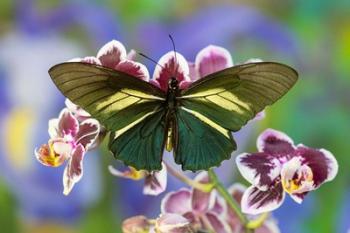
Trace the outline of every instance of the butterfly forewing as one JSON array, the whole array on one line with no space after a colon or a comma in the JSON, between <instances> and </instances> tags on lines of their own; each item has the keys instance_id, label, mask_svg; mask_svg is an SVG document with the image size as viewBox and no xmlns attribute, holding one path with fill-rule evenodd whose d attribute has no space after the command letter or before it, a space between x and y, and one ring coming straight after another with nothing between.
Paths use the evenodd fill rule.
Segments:
<instances>
[{"instance_id":1,"label":"butterfly forewing","mask_svg":"<svg viewBox=\"0 0 350 233\"><path fill-rule=\"evenodd\" d=\"M78 105L88 112L110 131L112 135L110 143L110 149L117 158L138 169L155 170L159 170L161 165L161 158L164 132L162 119L165 94L158 88L146 82L122 72L95 65L82 63L74 63L63 63L55 66L49 70L49 74L56 85L61 92L74 103ZM151 128L155 131L144 131L148 134L139 134L143 128ZM156 125L154 119L157 119Z\"/></svg>"},{"instance_id":2,"label":"butterfly forewing","mask_svg":"<svg viewBox=\"0 0 350 233\"><path fill-rule=\"evenodd\" d=\"M189 88L182 91L180 99L183 106L194 111L202 114L214 121L221 126L231 131L237 131L258 113L264 109L267 105L271 105L284 95L293 86L297 79L297 74L295 70L283 64L268 62L259 62L240 65L229 68L210 75L192 84Z\"/></svg>"}]
</instances>

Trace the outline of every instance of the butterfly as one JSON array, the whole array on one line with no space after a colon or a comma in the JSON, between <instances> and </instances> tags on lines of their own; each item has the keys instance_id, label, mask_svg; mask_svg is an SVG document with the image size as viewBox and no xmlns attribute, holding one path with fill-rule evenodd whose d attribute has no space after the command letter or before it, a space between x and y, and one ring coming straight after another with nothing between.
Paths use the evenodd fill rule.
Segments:
<instances>
[{"instance_id":1,"label":"butterfly","mask_svg":"<svg viewBox=\"0 0 350 233\"><path fill-rule=\"evenodd\" d=\"M66 97L89 113L101 123L110 133L109 148L116 158L137 169L152 171L161 169L162 157L164 150L173 151L175 162L181 165L183 170L189 170L193 171L206 170L219 165L224 160L230 158L231 154L237 147L231 132L237 131L267 106L272 104L288 92L298 79L298 73L292 68L283 64L272 62L261 62L238 65L213 73L194 82L187 89L180 89L176 77L171 77L166 92L151 84L129 74L97 65L78 62L68 62L53 66L49 71L50 76L57 87Z\"/></svg>"}]
</instances>

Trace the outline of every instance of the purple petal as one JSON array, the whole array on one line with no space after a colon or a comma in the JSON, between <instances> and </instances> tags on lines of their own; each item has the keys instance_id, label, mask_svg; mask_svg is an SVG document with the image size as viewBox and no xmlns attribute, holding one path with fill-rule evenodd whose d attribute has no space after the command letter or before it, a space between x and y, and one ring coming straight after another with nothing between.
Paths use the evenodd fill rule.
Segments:
<instances>
[{"instance_id":1,"label":"purple petal","mask_svg":"<svg viewBox=\"0 0 350 233\"><path fill-rule=\"evenodd\" d=\"M205 214L205 216L209 223L211 227L214 231L216 233L226 233L231 232L230 226L221 218L216 214L211 212L209 212Z\"/></svg>"},{"instance_id":2,"label":"purple petal","mask_svg":"<svg viewBox=\"0 0 350 233\"><path fill-rule=\"evenodd\" d=\"M251 154L245 153L241 154L236 157L236 163L239 170L242 176L248 181L255 186L259 187L259 189L263 190L267 190L276 178L280 175L281 165L280 161L276 158L268 154L260 152L261 153L255 153Z\"/></svg>"},{"instance_id":3,"label":"purple petal","mask_svg":"<svg viewBox=\"0 0 350 233\"><path fill-rule=\"evenodd\" d=\"M311 168L313 175L313 179L315 187L319 187L322 183L333 180L337 174L338 170L338 163L333 154L325 149L314 149L307 147L303 145L298 145L296 150L296 154L304 159L302 164L305 164Z\"/></svg>"},{"instance_id":4,"label":"purple petal","mask_svg":"<svg viewBox=\"0 0 350 233\"><path fill-rule=\"evenodd\" d=\"M75 184L76 183L80 180L83 175L83 167L82 163L85 152L84 148L82 145L78 145L73 152L71 157L64 171L63 180L64 188L64 192L63 190L64 195L68 195L72 189Z\"/></svg>"},{"instance_id":5,"label":"purple petal","mask_svg":"<svg viewBox=\"0 0 350 233\"><path fill-rule=\"evenodd\" d=\"M217 213L215 214L221 215L225 215L227 211L227 205L225 199L220 196L215 192L214 191L215 195L215 199L213 207L210 210L210 212Z\"/></svg>"},{"instance_id":6,"label":"purple petal","mask_svg":"<svg viewBox=\"0 0 350 233\"><path fill-rule=\"evenodd\" d=\"M178 214L171 214L167 213L169 214L164 214L159 217L156 221L156 232L165 233L186 233L190 232L190 225L188 220L182 216Z\"/></svg>"},{"instance_id":7,"label":"purple petal","mask_svg":"<svg viewBox=\"0 0 350 233\"><path fill-rule=\"evenodd\" d=\"M273 155L280 156L284 156L290 154L294 151L294 144L292 139L282 132L276 130L270 129L268 129L261 133L257 140L257 147L259 152L264 152Z\"/></svg>"},{"instance_id":8,"label":"purple petal","mask_svg":"<svg viewBox=\"0 0 350 233\"><path fill-rule=\"evenodd\" d=\"M98 136L100 131L100 125L98 121L90 118L91 119L84 120L80 125L79 130L76 136L75 135L76 143L79 144L83 145L86 151L90 149L90 146L94 143Z\"/></svg>"},{"instance_id":9,"label":"purple petal","mask_svg":"<svg viewBox=\"0 0 350 233\"><path fill-rule=\"evenodd\" d=\"M101 65L102 65L100 61L100 60L95 57L91 56L87 57L85 57L80 61L82 62L90 64Z\"/></svg>"},{"instance_id":10,"label":"purple petal","mask_svg":"<svg viewBox=\"0 0 350 233\"><path fill-rule=\"evenodd\" d=\"M150 222L148 220L145 216L139 215L140 216L135 216L127 219L123 221L122 225L122 229L123 233L133 233L148 232L151 226Z\"/></svg>"},{"instance_id":11,"label":"purple petal","mask_svg":"<svg viewBox=\"0 0 350 233\"><path fill-rule=\"evenodd\" d=\"M234 233L235 232L240 232L240 230L242 227L240 220L236 214L231 208L227 208L227 221ZM243 185L239 183L236 183L229 187L228 191L232 196L238 203L241 203L242 197L244 193L247 188Z\"/></svg>"},{"instance_id":12,"label":"purple petal","mask_svg":"<svg viewBox=\"0 0 350 233\"><path fill-rule=\"evenodd\" d=\"M119 42L119 41L113 40L106 44L98 51L97 56L103 66L108 67L114 69L122 60L126 59L126 50L122 43Z\"/></svg>"},{"instance_id":13,"label":"purple petal","mask_svg":"<svg viewBox=\"0 0 350 233\"><path fill-rule=\"evenodd\" d=\"M59 116L58 129L58 134L62 137L67 136L65 135L70 135L73 137L76 135L79 129L79 123L78 121L67 108L64 108L61 112Z\"/></svg>"},{"instance_id":14,"label":"purple petal","mask_svg":"<svg viewBox=\"0 0 350 233\"><path fill-rule=\"evenodd\" d=\"M192 212L191 203L191 197L192 193L187 189L181 189L178 191L174 192L170 192L166 194L161 203L161 212L164 213L174 213L182 215L188 212Z\"/></svg>"},{"instance_id":15,"label":"purple petal","mask_svg":"<svg viewBox=\"0 0 350 233\"><path fill-rule=\"evenodd\" d=\"M158 172L152 172L148 174L145 178L145 183L144 187L143 192L145 195L152 195L156 196L165 191L167 184L167 170L165 165L163 163L162 168L163 169Z\"/></svg>"},{"instance_id":16,"label":"purple petal","mask_svg":"<svg viewBox=\"0 0 350 233\"><path fill-rule=\"evenodd\" d=\"M135 61L136 59L136 55L137 55L136 51L132 49L132 51L131 49L127 55L127 59L126 57L127 60Z\"/></svg>"},{"instance_id":17,"label":"purple petal","mask_svg":"<svg viewBox=\"0 0 350 233\"><path fill-rule=\"evenodd\" d=\"M215 201L215 197L213 192L208 192L210 193L199 191L201 190L193 189L192 196L192 209L197 212L199 213L203 213L210 209L214 206ZM209 183L210 182L209 177L207 172L201 172L196 176L194 180L200 183L205 184Z\"/></svg>"},{"instance_id":18,"label":"purple petal","mask_svg":"<svg viewBox=\"0 0 350 233\"><path fill-rule=\"evenodd\" d=\"M238 183L236 183L232 185L228 188L228 191L236 201L240 203L243 195L247 188L247 187L242 184Z\"/></svg>"},{"instance_id":19,"label":"purple petal","mask_svg":"<svg viewBox=\"0 0 350 233\"><path fill-rule=\"evenodd\" d=\"M209 45L198 53L195 60L195 66L201 78L215 72L222 70L229 67L233 66L233 64L231 56L229 52L224 48L218 46L210 45Z\"/></svg>"},{"instance_id":20,"label":"purple petal","mask_svg":"<svg viewBox=\"0 0 350 233\"><path fill-rule=\"evenodd\" d=\"M76 118L80 121L82 121L90 117L91 117L90 114L77 105L72 102L67 98L66 97L65 104L69 111L73 113Z\"/></svg>"},{"instance_id":21,"label":"purple petal","mask_svg":"<svg viewBox=\"0 0 350 233\"><path fill-rule=\"evenodd\" d=\"M244 193L241 202L242 212L246 214L250 214L255 215L260 214L266 212L272 211L278 208L283 202L285 195L283 191L282 185L280 183L276 183L276 184L266 191L262 191L257 188L253 186L249 187Z\"/></svg>"},{"instance_id":22,"label":"purple petal","mask_svg":"<svg viewBox=\"0 0 350 233\"><path fill-rule=\"evenodd\" d=\"M191 81L194 81L199 79L200 77L197 69L196 68L195 63L191 62L188 62L189 70L189 76Z\"/></svg>"},{"instance_id":23,"label":"purple petal","mask_svg":"<svg viewBox=\"0 0 350 233\"><path fill-rule=\"evenodd\" d=\"M189 69L188 64L186 60L181 54L177 53L176 54L176 62L175 59L175 53L172 51L167 53L161 57L158 63L161 66L156 66L155 69L153 76L153 80L158 82L159 86L162 90L167 91L168 87L168 82L170 78L174 76L179 82L180 83L183 81L190 81L189 76Z\"/></svg>"},{"instance_id":24,"label":"purple petal","mask_svg":"<svg viewBox=\"0 0 350 233\"><path fill-rule=\"evenodd\" d=\"M130 75L136 77L145 81L149 81L149 73L147 69L143 64L129 60L123 60L117 65L116 65L114 69L121 71Z\"/></svg>"}]
</instances>

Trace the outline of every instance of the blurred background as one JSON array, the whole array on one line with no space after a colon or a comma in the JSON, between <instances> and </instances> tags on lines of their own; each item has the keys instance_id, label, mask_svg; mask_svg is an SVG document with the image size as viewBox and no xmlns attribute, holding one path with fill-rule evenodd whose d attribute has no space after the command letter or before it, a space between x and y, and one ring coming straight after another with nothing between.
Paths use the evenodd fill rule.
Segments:
<instances>
[{"instance_id":1,"label":"blurred background","mask_svg":"<svg viewBox=\"0 0 350 233\"><path fill-rule=\"evenodd\" d=\"M285 132L293 138L295 142L318 148L325 148L333 152L341 166L335 181L326 184L308 196L302 205L298 205L288 198L282 207L274 212L282 233L345 233L350 227L350 61L350 0L329 1L325 0L247 1L211 0L130 0L126 1L108 0L67 1L51 0L2 0L0 4L0 205L0 232L13 233L120 233L120 222L127 217L139 214L155 217L160 211L159 202L163 195L156 197L146 197L142 195L142 183L118 179L108 174L107 165L118 163L107 153L105 148L89 153L84 162L85 175L68 197L62 195L62 178L63 168L46 168L35 160L34 149L48 140L47 121L55 117L64 106L64 99L51 82L46 70L53 65L76 57L95 56L99 48L112 39L120 40L129 50L133 48L158 60L160 56L172 48L167 34L172 34L179 52L192 62L199 50L210 44L223 46L231 52L234 62L239 63L251 58L260 58L266 61L277 61L291 65L299 71L300 80L288 95L266 111L266 117L262 120L251 123L236 135L241 151L255 151L256 136L266 128L274 128ZM241 178L236 174L233 161L228 161L217 171L227 185ZM181 185L170 177L168 191L176 190ZM144 59L136 58L147 64L151 74L155 66Z\"/></svg>"}]
</instances>

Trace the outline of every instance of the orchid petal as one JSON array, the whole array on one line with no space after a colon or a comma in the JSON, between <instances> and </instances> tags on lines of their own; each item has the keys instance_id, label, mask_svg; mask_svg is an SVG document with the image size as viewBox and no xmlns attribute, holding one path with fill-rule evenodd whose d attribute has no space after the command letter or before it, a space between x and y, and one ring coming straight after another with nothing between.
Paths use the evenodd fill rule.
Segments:
<instances>
[{"instance_id":1,"label":"orchid petal","mask_svg":"<svg viewBox=\"0 0 350 233\"><path fill-rule=\"evenodd\" d=\"M136 51L132 49L132 51L131 49L127 55L126 59L128 60L135 61L136 59L136 55L137 55Z\"/></svg>"},{"instance_id":2,"label":"orchid petal","mask_svg":"<svg viewBox=\"0 0 350 233\"><path fill-rule=\"evenodd\" d=\"M215 213L209 212L205 215L211 227L214 231L216 233L227 233L231 232L230 226L229 226L227 222L226 222L217 215Z\"/></svg>"},{"instance_id":3,"label":"orchid petal","mask_svg":"<svg viewBox=\"0 0 350 233\"><path fill-rule=\"evenodd\" d=\"M260 134L257 140L257 147L259 152L264 152L272 155L279 156L285 156L293 152L294 150L294 145L293 140L284 133L276 130L270 129L266 129L265 131Z\"/></svg>"},{"instance_id":4,"label":"orchid petal","mask_svg":"<svg viewBox=\"0 0 350 233\"><path fill-rule=\"evenodd\" d=\"M68 195L71 191L74 185L82 178L83 174L83 165L82 163L85 152L84 148L82 145L78 145L72 153L72 155L64 171L63 179L64 191L63 190L64 195Z\"/></svg>"},{"instance_id":5,"label":"orchid petal","mask_svg":"<svg viewBox=\"0 0 350 233\"><path fill-rule=\"evenodd\" d=\"M215 203L215 197L213 192L204 192L197 189L193 189L192 196L192 209L197 212L202 213L206 212L207 211L213 207ZM196 176L194 180L199 183L206 184L210 182L209 177L207 172L201 172Z\"/></svg>"},{"instance_id":6,"label":"orchid petal","mask_svg":"<svg viewBox=\"0 0 350 233\"><path fill-rule=\"evenodd\" d=\"M81 59L81 62L91 64L98 65L102 65L100 61L100 60L95 57L91 56L87 57L83 57L85 58Z\"/></svg>"},{"instance_id":7,"label":"orchid petal","mask_svg":"<svg viewBox=\"0 0 350 233\"><path fill-rule=\"evenodd\" d=\"M146 175L146 171L142 170L139 171L132 167L129 167L129 169L124 171L121 171L116 169L112 166L108 166L108 168L111 174L118 177L130 179L134 180L138 180L143 179Z\"/></svg>"},{"instance_id":8,"label":"orchid petal","mask_svg":"<svg viewBox=\"0 0 350 233\"><path fill-rule=\"evenodd\" d=\"M138 78L148 82L149 80L149 73L147 69L143 64L129 60L124 60L122 61L113 68L119 71L121 71L130 75Z\"/></svg>"},{"instance_id":9,"label":"orchid petal","mask_svg":"<svg viewBox=\"0 0 350 233\"><path fill-rule=\"evenodd\" d=\"M221 216L221 215L225 215L228 208L227 209L227 204L224 198L223 198L215 192L213 191L214 192L215 194L215 199L213 207L209 210L209 211L217 214Z\"/></svg>"},{"instance_id":10,"label":"orchid petal","mask_svg":"<svg viewBox=\"0 0 350 233\"><path fill-rule=\"evenodd\" d=\"M243 228L239 218L235 212L230 208L227 208L227 221L231 228L233 232L241 232L241 228ZM230 193L236 202L241 203L242 197L244 193L247 188L243 185L239 183L236 183L232 185L228 188L229 195Z\"/></svg>"},{"instance_id":11,"label":"orchid petal","mask_svg":"<svg viewBox=\"0 0 350 233\"><path fill-rule=\"evenodd\" d=\"M210 45L200 51L197 55L195 61L195 66L198 70L200 77L204 77L208 75L224 69L233 66L233 62L230 53L224 48L218 46Z\"/></svg>"},{"instance_id":12,"label":"orchid petal","mask_svg":"<svg viewBox=\"0 0 350 233\"><path fill-rule=\"evenodd\" d=\"M155 196L165 191L167 184L167 170L165 165L163 163L162 168L163 169L157 172L152 172L148 174L145 178L145 183L144 187L143 192L145 195L151 195Z\"/></svg>"},{"instance_id":13,"label":"orchid petal","mask_svg":"<svg viewBox=\"0 0 350 233\"><path fill-rule=\"evenodd\" d=\"M182 216L177 214L173 214L167 213L169 214L164 214L159 217L156 221L156 232L165 233L186 233L190 232L190 224L188 220Z\"/></svg>"},{"instance_id":14,"label":"orchid petal","mask_svg":"<svg viewBox=\"0 0 350 233\"><path fill-rule=\"evenodd\" d=\"M189 70L189 76L191 81L195 81L199 79L200 77L197 69L196 68L195 63L191 62L188 62Z\"/></svg>"},{"instance_id":15,"label":"orchid petal","mask_svg":"<svg viewBox=\"0 0 350 233\"><path fill-rule=\"evenodd\" d=\"M232 185L228 188L228 191L235 200L236 201L240 203L243 195L247 188L247 187L242 184L238 183L236 183Z\"/></svg>"},{"instance_id":16,"label":"orchid petal","mask_svg":"<svg viewBox=\"0 0 350 233\"><path fill-rule=\"evenodd\" d=\"M53 118L55 119L50 119L48 123L48 132L51 139L54 139L59 137L60 136L58 132L58 125L59 121L58 118Z\"/></svg>"},{"instance_id":17,"label":"orchid petal","mask_svg":"<svg viewBox=\"0 0 350 233\"><path fill-rule=\"evenodd\" d=\"M123 233L144 233L149 232L151 225L149 221L145 216L139 215L140 216L135 216L127 219L123 221L122 225L122 229Z\"/></svg>"},{"instance_id":18,"label":"orchid petal","mask_svg":"<svg viewBox=\"0 0 350 233\"><path fill-rule=\"evenodd\" d=\"M161 203L161 212L164 213L174 213L182 215L192 211L191 204L191 194L190 190L186 189L181 189L175 192L170 192L166 194Z\"/></svg>"},{"instance_id":19,"label":"orchid petal","mask_svg":"<svg viewBox=\"0 0 350 233\"><path fill-rule=\"evenodd\" d=\"M334 179L337 174L338 170L338 163L333 154L325 149L312 149L301 144L297 146L296 155L303 158L303 164L305 164L311 168L313 175L313 179L315 188L318 188L322 183L330 181Z\"/></svg>"},{"instance_id":20,"label":"orchid petal","mask_svg":"<svg viewBox=\"0 0 350 233\"><path fill-rule=\"evenodd\" d=\"M52 146L52 143L49 142L49 144L45 144L40 147L39 149L35 149L35 155L37 160L42 164L46 166L55 167L57 167L63 164L65 161L67 157L64 155L55 153Z\"/></svg>"},{"instance_id":21,"label":"orchid petal","mask_svg":"<svg viewBox=\"0 0 350 233\"><path fill-rule=\"evenodd\" d=\"M113 40L106 44L98 51L97 56L103 66L108 67L114 69L120 62L126 58L126 50L122 43L118 41L114 40Z\"/></svg>"},{"instance_id":22,"label":"orchid petal","mask_svg":"<svg viewBox=\"0 0 350 233\"><path fill-rule=\"evenodd\" d=\"M78 120L80 119L84 119L90 117L90 114L77 105L72 102L67 98L66 97L65 104L69 111L71 111L75 116L76 118L77 116Z\"/></svg>"},{"instance_id":23,"label":"orchid petal","mask_svg":"<svg viewBox=\"0 0 350 233\"><path fill-rule=\"evenodd\" d=\"M248 181L255 186L264 191L266 191L276 178L280 175L281 165L280 161L276 158L265 153L259 152L261 153L255 153L251 154L245 153L241 154L236 157L236 163L239 170L242 176Z\"/></svg>"},{"instance_id":24,"label":"orchid petal","mask_svg":"<svg viewBox=\"0 0 350 233\"><path fill-rule=\"evenodd\" d=\"M95 142L99 134L100 130L100 125L98 121L90 118L83 121L80 125L79 130L76 136L75 135L76 143L77 145L78 143L84 146L85 150L87 151L89 150L91 145Z\"/></svg>"},{"instance_id":25,"label":"orchid petal","mask_svg":"<svg viewBox=\"0 0 350 233\"><path fill-rule=\"evenodd\" d=\"M158 82L160 87L163 91L167 91L168 87L168 81L169 81L171 77L175 77L179 82L180 83L183 81L190 81L189 74L189 69L188 64L186 60L181 54L177 53L176 54L176 62L175 59L175 53L171 51L162 56L158 62L159 66L156 66L154 72L153 77L152 79Z\"/></svg>"},{"instance_id":26,"label":"orchid petal","mask_svg":"<svg viewBox=\"0 0 350 233\"><path fill-rule=\"evenodd\" d=\"M270 189L266 191L262 191L256 187L252 186L247 189L244 193L241 202L242 212L246 214L250 214L255 215L263 213L272 211L278 208L283 202L285 197L285 192L284 194L282 186L280 183L276 183L274 186L270 187Z\"/></svg>"},{"instance_id":27,"label":"orchid petal","mask_svg":"<svg viewBox=\"0 0 350 233\"><path fill-rule=\"evenodd\" d=\"M78 121L67 108L64 108L61 112L58 119L59 119L58 126L58 132L59 136L64 137L67 135L74 137L77 133L79 129L79 123Z\"/></svg>"}]
</instances>

